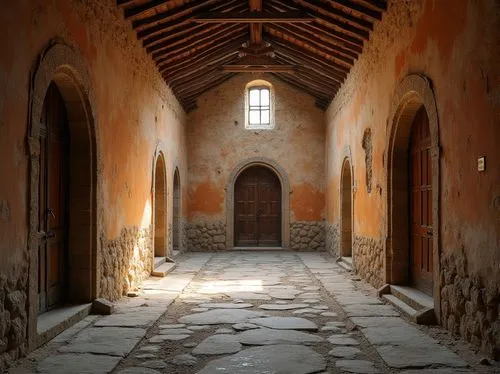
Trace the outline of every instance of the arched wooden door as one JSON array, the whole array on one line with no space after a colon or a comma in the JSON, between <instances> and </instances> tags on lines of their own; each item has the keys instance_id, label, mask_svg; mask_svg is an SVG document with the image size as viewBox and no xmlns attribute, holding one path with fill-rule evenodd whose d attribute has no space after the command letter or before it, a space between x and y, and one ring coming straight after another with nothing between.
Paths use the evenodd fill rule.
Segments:
<instances>
[{"instance_id":1,"label":"arched wooden door","mask_svg":"<svg viewBox=\"0 0 500 374\"><path fill-rule=\"evenodd\" d=\"M154 257L166 257L166 180L165 162L162 154L160 154L157 159L156 163L155 172L154 201Z\"/></svg>"},{"instance_id":2,"label":"arched wooden door","mask_svg":"<svg viewBox=\"0 0 500 374\"><path fill-rule=\"evenodd\" d=\"M252 166L244 171L237 179L235 185L235 195L234 210L235 214L234 225L235 231L234 235L236 247L268 247L281 246L281 185L279 179L270 169L260 166Z\"/></svg>"},{"instance_id":3,"label":"arched wooden door","mask_svg":"<svg viewBox=\"0 0 500 374\"><path fill-rule=\"evenodd\" d=\"M350 162L346 159L343 166L342 174L341 205L341 257L352 257L352 180Z\"/></svg>"},{"instance_id":4,"label":"arched wooden door","mask_svg":"<svg viewBox=\"0 0 500 374\"><path fill-rule=\"evenodd\" d=\"M431 141L428 116L423 106L417 113L413 122L411 131L409 152L410 168L410 210L410 279L414 286L424 292L432 295L433 287L433 243L432 198Z\"/></svg>"},{"instance_id":5,"label":"arched wooden door","mask_svg":"<svg viewBox=\"0 0 500 374\"><path fill-rule=\"evenodd\" d=\"M68 234L68 186L69 134L66 109L61 95L56 85L52 83L49 87L44 103L40 127L40 167L39 190L39 261L38 284L38 301L40 314L64 302L66 294L65 286L66 282L68 254L67 250Z\"/></svg>"}]
</instances>

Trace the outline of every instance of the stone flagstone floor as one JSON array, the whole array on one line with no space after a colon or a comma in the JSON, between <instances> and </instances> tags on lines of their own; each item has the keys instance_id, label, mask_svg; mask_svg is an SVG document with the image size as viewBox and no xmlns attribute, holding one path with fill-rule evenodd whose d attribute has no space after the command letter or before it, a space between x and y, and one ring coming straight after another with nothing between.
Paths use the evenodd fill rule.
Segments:
<instances>
[{"instance_id":1,"label":"stone flagstone floor","mask_svg":"<svg viewBox=\"0 0 500 374\"><path fill-rule=\"evenodd\" d=\"M434 339L419 328L403 320L395 310L374 297L374 290L350 275L334 263L332 257L325 253L269 252L249 252L189 253L180 258L178 267L165 278L151 278L143 283L139 297L125 299L117 303L117 312L109 316L89 316L17 364L9 373L86 373L157 374L161 373L238 374L377 373L499 373L499 366L481 366L473 352L459 356L439 340Z\"/></svg>"}]
</instances>

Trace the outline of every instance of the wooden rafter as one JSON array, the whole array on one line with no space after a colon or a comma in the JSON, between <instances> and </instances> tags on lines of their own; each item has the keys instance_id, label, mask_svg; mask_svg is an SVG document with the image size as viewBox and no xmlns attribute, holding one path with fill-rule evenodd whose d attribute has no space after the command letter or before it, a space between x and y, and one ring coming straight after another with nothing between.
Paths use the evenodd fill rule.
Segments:
<instances>
[{"instance_id":1,"label":"wooden rafter","mask_svg":"<svg viewBox=\"0 0 500 374\"><path fill-rule=\"evenodd\" d=\"M299 12L273 12L249 11L248 12L240 13L229 12L220 14L215 14L209 13L194 18L194 21L198 23L263 23L267 22L280 23L306 23L311 22L315 19L310 16L305 16Z\"/></svg>"},{"instance_id":2,"label":"wooden rafter","mask_svg":"<svg viewBox=\"0 0 500 374\"><path fill-rule=\"evenodd\" d=\"M387 0L250 0L244 1L234 0L117 0L117 5L123 10L125 18L129 19L147 53L151 55L160 72L186 111L197 108L197 98L203 93L242 72L266 72L286 83L314 97L317 107L326 108L346 78L368 39L376 21L380 20L387 7Z\"/></svg>"}]
</instances>

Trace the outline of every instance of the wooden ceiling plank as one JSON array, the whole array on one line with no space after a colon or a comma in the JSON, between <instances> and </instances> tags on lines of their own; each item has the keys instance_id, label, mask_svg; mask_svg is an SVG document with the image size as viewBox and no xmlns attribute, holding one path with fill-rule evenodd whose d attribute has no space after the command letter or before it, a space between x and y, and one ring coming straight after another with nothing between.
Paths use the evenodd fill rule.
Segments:
<instances>
[{"instance_id":1,"label":"wooden ceiling plank","mask_svg":"<svg viewBox=\"0 0 500 374\"><path fill-rule=\"evenodd\" d=\"M226 73L221 70L215 70L210 74L192 81L188 82L181 88L177 88L172 91L177 92L180 96L184 96L183 93L193 92L198 89L208 86L214 81L221 78L221 76Z\"/></svg>"},{"instance_id":2,"label":"wooden ceiling plank","mask_svg":"<svg viewBox=\"0 0 500 374\"><path fill-rule=\"evenodd\" d=\"M197 98L206 92L218 86L224 82L232 78L237 74L235 73L229 73L219 78L219 81L215 82L212 86L206 87L203 88L196 91L194 91L190 94L185 95L186 98L189 99Z\"/></svg>"},{"instance_id":3,"label":"wooden ceiling plank","mask_svg":"<svg viewBox=\"0 0 500 374\"><path fill-rule=\"evenodd\" d=\"M325 96L324 94L317 92L312 89L305 87L301 84L293 80L291 76L279 74L271 73L271 75L282 81L287 84L292 85L290 86L294 87L300 91L304 92L316 99L327 100L328 100L328 96Z\"/></svg>"},{"instance_id":4,"label":"wooden ceiling plank","mask_svg":"<svg viewBox=\"0 0 500 374\"><path fill-rule=\"evenodd\" d=\"M339 85L343 82L343 78L339 77L338 75L330 74L325 69L321 69L316 67L311 63L306 61L305 64L301 64L301 62L284 54L277 52L275 57L286 63L299 65L298 68L299 72L301 69L309 71L313 74L320 76L322 80L326 80L328 82Z\"/></svg>"},{"instance_id":5,"label":"wooden ceiling plank","mask_svg":"<svg viewBox=\"0 0 500 374\"><path fill-rule=\"evenodd\" d=\"M156 52L167 49L171 49L179 45L183 45L194 39L197 42L201 36L215 32L222 29L223 25L211 25L200 28L196 28L192 29L188 36L183 34L177 36L147 47L146 48L147 53L150 53L154 56Z\"/></svg>"},{"instance_id":6,"label":"wooden ceiling plank","mask_svg":"<svg viewBox=\"0 0 500 374\"><path fill-rule=\"evenodd\" d=\"M132 4L134 4L135 0L117 0L117 6L120 7L126 7Z\"/></svg>"},{"instance_id":7,"label":"wooden ceiling plank","mask_svg":"<svg viewBox=\"0 0 500 374\"><path fill-rule=\"evenodd\" d=\"M191 55L187 58L182 60L178 60L174 63L172 63L160 69L166 79L167 78L173 76L179 72L192 69L201 64L210 63L211 60L217 56L233 52L247 40L247 37L243 36L238 36L240 37L228 39L220 44L204 50L200 53Z\"/></svg>"},{"instance_id":8,"label":"wooden ceiling plank","mask_svg":"<svg viewBox=\"0 0 500 374\"><path fill-rule=\"evenodd\" d=\"M221 25L217 30L217 31L207 36L200 38L194 42L185 42L158 52L152 53L152 57L158 64L167 59L173 54L179 55L188 50L198 48L202 48L205 44L209 45L217 42L228 37L231 33L241 31L245 26L241 25L235 25L227 27L226 25Z\"/></svg>"},{"instance_id":9,"label":"wooden ceiling plank","mask_svg":"<svg viewBox=\"0 0 500 374\"><path fill-rule=\"evenodd\" d=\"M125 9L124 14L126 19L143 15L143 14L148 12L154 9L155 7L166 4L169 1L165 0L151 0L147 2L129 9Z\"/></svg>"},{"instance_id":10,"label":"wooden ceiling plank","mask_svg":"<svg viewBox=\"0 0 500 374\"><path fill-rule=\"evenodd\" d=\"M373 0L371 2L371 4L380 10L375 10L357 3L350 0L333 0L333 2L341 6L350 10L354 10L365 15L377 20L381 20L382 16L382 11L385 11L387 9L387 5L385 1Z\"/></svg>"},{"instance_id":11,"label":"wooden ceiling plank","mask_svg":"<svg viewBox=\"0 0 500 374\"><path fill-rule=\"evenodd\" d=\"M177 19L173 21L163 24L165 28L164 31L158 31L151 35L145 37L143 41L143 46L147 46L164 40L170 39L178 35L185 34L189 32L193 29L207 27L203 25L198 25L192 22L192 15L188 14ZM227 4L223 4L225 5L214 7L219 11L225 11L229 9L234 9L234 1ZM243 9L243 7L239 7L241 8L236 9ZM180 27L176 27L177 24Z\"/></svg>"},{"instance_id":12,"label":"wooden ceiling plank","mask_svg":"<svg viewBox=\"0 0 500 374\"><path fill-rule=\"evenodd\" d=\"M301 44L308 46L314 49L322 52L327 55L331 57L332 61L336 62L337 67L343 66L347 73L354 63L354 59L345 57L334 51L330 50L326 51L326 47L320 43L312 43L298 35L289 32L278 26L273 24L274 25L266 25L265 30L272 30L281 34L282 35L276 34L276 36L283 40L286 40L285 36L291 37ZM302 46L299 46L298 44L291 41L287 42L298 48Z\"/></svg>"},{"instance_id":13,"label":"wooden ceiling plank","mask_svg":"<svg viewBox=\"0 0 500 374\"><path fill-rule=\"evenodd\" d=\"M133 21L132 24L133 28L135 29L154 23L162 21L166 22L172 18L177 18L186 14L191 14L197 10L202 9L208 8L214 4L218 3L225 0L194 0L178 7L147 17L138 19Z\"/></svg>"},{"instance_id":14,"label":"wooden ceiling plank","mask_svg":"<svg viewBox=\"0 0 500 374\"><path fill-rule=\"evenodd\" d=\"M247 11L249 12L239 13L231 12L216 14L212 12L195 17L194 21L198 23L258 23L256 24L269 22L278 23L308 23L314 21L314 17L305 15L299 12L267 12Z\"/></svg>"},{"instance_id":15,"label":"wooden ceiling plank","mask_svg":"<svg viewBox=\"0 0 500 374\"><path fill-rule=\"evenodd\" d=\"M331 10L335 8L325 6L322 2L316 1L312 4L302 0L293 0L295 4L306 12L311 13L311 12L315 15L322 15L322 18L326 18L328 22L343 30L344 31L359 37L368 41L370 28L361 28L358 26L353 25L343 20L333 17L329 11L325 10L325 8L331 11Z\"/></svg>"},{"instance_id":16,"label":"wooden ceiling plank","mask_svg":"<svg viewBox=\"0 0 500 374\"><path fill-rule=\"evenodd\" d=\"M362 47L364 43L364 39L359 36L353 36L337 30L339 27L335 20L330 17L326 18L326 16L320 13L314 12L307 8L296 5L300 9L309 14L313 14L317 20L309 25L321 28L327 33L337 38L356 45ZM268 0L270 5L274 8L283 9L290 7L289 5L281 0ZM324 24L329 26L322 25Z\"/></svg>"},{"instance_id":17,"label":"wooden ceiling plank","mask_svg":"<svg viewBox=\"0 0 500 374\"><path fill-rule=\"evenodd\" d=\"M307 50L301 49L297 47L294 48L290 46L285 42L278 41L273 39L265 39L272 43L275 48L281 52L285 53L290 56L297 58L305 62L310 62L311 64L315 64L326 71L333 72L343 79L347 76L348 72L344 66L340 66L332 65L331 61L323 58L322 56L316 55Z\"/></svg>"},{"instance_id":18,"label":"wooden ceiling plank","mask_svg":"<svg viewBox=\"0 0 500 374\"><path fill-rule=\"evenodd\" d=\"M279 25L278 28L282 30L283 33L288 33L292 35L296 35L313 44L320 48L322 47L334 52L342 55L348 57L348 59L343 61L350 63L351 59L357 59L358 53L354 52L350 50L339 46L331 41L324 38L320 38L312 34L307 30L302 29L297 27L293 25Z\"/></svg>"},{"instance_id":19,"label":"wooden ceiling plank","mask_svg":"<svg viewBox=\"0 0 500 374\"><path fill-rule=\"evenodd\" d=\"M371 31L373 28L373 23L367 20L352 14L353 13L345 12L333 7L324 7L323 10L328 12L328 16L336 19L340 18L341 22L347 21L357 26ZM303 6L300 1L294 0L287 3L281 2L282 10L286 10L290 11L294 9L301 11L302 13L315 16L321 14L320 12L312 12L310 8ZM319 6L325 6L318 1L314 2ZM266 5L270 5L270 2L266 2Z\"/></svg>"},{"instance_id":20,"label":"wooden ceiling plank","mask_svg":"<svg viewBox=\"0 0 500 374\"><path fill-rule=\"evenodd\" d=\"M233 54L231 55L227 55L220 59L216 60L210 64L204 64L197 68L175 76L168 80L167 79L168 86L174 87L178 85L178 84L182 84L189 79L194 78L198 76L203 76L214 69L220 70L220 65L225 64L232 63L238 60L238 56Z\"/></svg>"}]
</instances>

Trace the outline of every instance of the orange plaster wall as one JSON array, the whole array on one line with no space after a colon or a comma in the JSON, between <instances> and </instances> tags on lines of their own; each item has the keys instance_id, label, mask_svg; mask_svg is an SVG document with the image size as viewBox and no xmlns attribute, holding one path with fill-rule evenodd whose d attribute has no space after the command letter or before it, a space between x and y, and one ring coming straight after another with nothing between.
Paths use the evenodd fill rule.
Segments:
<instances>
[{"instance_id":1,"label":"orange plaster wall","mask_svg":"<svg viewBox=\"0 0 500 374\"><path fill-rule=\"evenodd\" d=\"M377 24L364 51L327 113L327 190L326 201L328 223L338 223L340 218L339 203L339 186L343 147L349 146L353 159L355 187L354 212L354 233L384 242L387 222L386 204L387 172L384 165L387 154L387 131L390 125L388 118L394 92L399 82L407 75L413 73L423 74L430 79L436 100L439 124L441 154L440 161L441 183L440 202L441 222L439 226L443 257L464 250L467 257L469 271L483 276L491 282L500 284L500 162L500 126L498 120L500 116L500 56L498 52L500 36L500 21L498 17L498 2L493 0L477 1L456 1L452 7L446 0L423 0L412 2L392 1L381 23ZM371 127L373 143L373 191L367 192L365 176L365 154L361 144L365 127ZM477 159L482 156L486 157L486 172L477 172Z\"/></svg>"},{"instance_id":2,"label":"orange plaster wall","mask_svg":"<svg viewBox=\"0 0 500 374\"><path fill-rule=\"evenodd\" d=\"M315 106L313 98L294 89L271 76L263 75L240 74L203 95L198 101L198 109L189 114L187 136L189 167L189 218L191 222L225 220L225 190L231 173L240 162L249 158L262 157L273 160L284 169L290 182L290 211L292 221L321 221L324 217L324 144L325 139L324 112ZM244 125L244 94L246 84L255 79L263 79L269 81L274 87L276 100L275 105L276 128L272 130L245 130Z\"/></svg>"},{"instance_id":3,"label":"orange plaster wall","mask_svg":"<svg viewBox=\"0 0 500 374\"><path fill-rule=\"evenodd\" d=\"M66 0L21 0L7 3L0 13L0 47L3 52L0 56L0 173L3 181L0 185L0 271L15 271L16 267L25 257L24 252L27 246L27 217L28 159L26 146L28 97L30 72L40 53L52 38L57 38L80 52L90 75L98 143L98 236L105 240L117 238L124 227L148 227L151 222L151 188L154 151L158 149L164 152L167 164L169 198L172 199L173 176L175 165L180 167L183 198L185 202L187 175L185 136L184 131L185 113L158 73L156 68L136 38L129 23L123 19L122 11L111 1L86 2Z\"/></svg>"}]
</instances>

